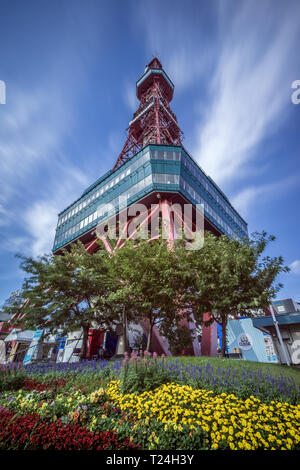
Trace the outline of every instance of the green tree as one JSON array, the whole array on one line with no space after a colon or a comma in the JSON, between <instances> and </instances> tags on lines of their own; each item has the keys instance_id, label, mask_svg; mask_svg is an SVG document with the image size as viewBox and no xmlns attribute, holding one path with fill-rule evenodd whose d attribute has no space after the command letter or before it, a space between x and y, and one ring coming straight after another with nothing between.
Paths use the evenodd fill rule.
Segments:
<instances>
[{"instance_id":1,"label":"green tree","mask_svg":"<svg viewBox=\"0 0 300 470\"><path fill-rule=\"evenodd\" d=\"M18 321L24 328L31 329L39 328L51 333L59 332L64 333L81 329L83 334L81 357L85 359L87 352L88 329L93 326L111 328L118 320L117 312L112 310L111 306L107 301L108 295L112 286L112 280L109 276L109 256L106 250L100 250L93 254L89 254L81 242L72 245L70 252L65 249L61 255L44 255L36 260L30 257L19 256L21 260L21 268L27 274L22 287L22 297L28 300L22 308L22 317ZM6 309L7 313L16 312L17 305L13 304Z\"/></svg>"},{"instance_id":2,"label":"green tree","mask_svg":"<svg viewBox=\"0 0 300 470\"><path fill-rule=\"evenodd\" d=\"M129 321L148 321L148 334L146 350L150 352L154 326L166 337L167 325L172 325L174 334L167 336L171 347L178 337L175 333L183 322L189 320L189 312L182 309L181 295L181 280L182 274L180 265L174 251L169 249L167 242L163 238L150 242L143 240L128 241L121 249L116 251L111 260L111 267L115 279L119 279L119 287L110 295L109 299L112 303L116 302L125 306Z\"/></svg>"},{"instance_id":3,"label":"green tree","mask_svg":"<svg viewBox=\"0 0 300 470\"><path fill-rule=\"evenodd\" d=\"M222 356L225 356L227 323L230 315L244 315L250 317L259 315L269 304L283 284L275 283L278 273L290 271L288 267L284 266L282 257L271 257L264 254L266 248L275 238L264 233L254 233L251 239L230 239L226 236L216 237L210 233L206 233L203 248L192 252L186 252L182 246L177 247L177 255L185 269L187 274L184 281L187 288L184 292L186 305L193 313L197 323L203 323L204 313L210 313L210 319L206 324L216 321L222 328Z\"/></svg>"}]
</instances>

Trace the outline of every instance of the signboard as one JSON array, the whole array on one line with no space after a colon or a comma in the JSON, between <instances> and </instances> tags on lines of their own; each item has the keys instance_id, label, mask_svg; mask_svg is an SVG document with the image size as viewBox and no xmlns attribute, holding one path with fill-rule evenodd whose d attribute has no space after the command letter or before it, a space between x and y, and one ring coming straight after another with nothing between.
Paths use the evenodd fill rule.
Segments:
<instances>
[{"instance_id":1,"label":"signboard","mask_svg":"<svg viewBox=\"0 0 300 470\"><path fill-rule=\"evenodd\" d=\"M240 319L229 320L228 325L228 333L227 337L228 339L229 353L234 353L236 349L239 349L244 360L262 362L278 362L278 360L274 350L272 339L269 335L264 333L253 326L252 319L248 318L242 318Z\"/></svg>"},{"instance_id":2,"label":"signboard","mask_svg":"<svg viewBox=\"0 0 300 470\"><path fill-rule=\"evenodd\" d=\"M6 362L6 346L4 340L0 340L0 364L5 364Z\"/></svg>"},{"instance_id":3,"label":"signboard","mask_svg":"<svg viewBox=\"0 0 300 470\"><path fill-rule=\"evenodd\" d=\"M252 339L250 335L246 333L240 333L237 339L238 348L239 348L246 351L246 350L250 350L252 347Z\"/></svg>"},{"instance_id":4,"label":"signboard","mask_svg":"<svg viewBox=\"0 0 300 470\"><path fill-rule=\"evenodd\" d=\"M287 299L272 301L272 305L273 305L275 309L275 313L282 314L288 314L298 312L299 308L296 304L293 299L289 298L291 299Z\"/></svg>"},{"instance_id":5,"label":"signboard","mask_svg":"<svg viewBox=\"0 0 300 470\"><path fill-rule=\"evenodd\" d=\"M264 341L266 350L267 360L270 361L277 362L278 360L274 347L272 339L268 334L264 333Z\"/></svg>"},{"instance_id":6,"label":"signboard","mask_svg":"<svg viewBox=\"0 0 300 470\"><path fill-rule=\"evenodd\" d=\"M31 362L34 354L36 352L38 345L38 343L42 335L43 331L44 330L36 330L34 334L33 338L31 342L24 358L23 363L25 365Z\"/></svg>"},{"instance_id":7,"label":"signboard","mask_svg":"<svg viewBox=\"0 0 300 470\"><path fill-rule=\"evenodd\" d=\"M12 363L14 361L14 357L18 347L18 343L19 342L16 341L12 342L12 348L10 352L9 358L9 362Z\"/></svg>"}]
</instances>

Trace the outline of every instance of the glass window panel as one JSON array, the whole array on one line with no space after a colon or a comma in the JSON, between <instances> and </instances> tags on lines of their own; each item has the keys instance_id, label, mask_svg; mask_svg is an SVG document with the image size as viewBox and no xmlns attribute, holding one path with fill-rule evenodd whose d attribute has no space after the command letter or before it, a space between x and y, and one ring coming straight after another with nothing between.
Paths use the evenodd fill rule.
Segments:
<instances>
[{"instance_id":1,"label":"glass window panel","mask_svg":"<svg viewBox=\"0 0 300 470\"><path fill-rule=\"evenodd\" d=\"M166 182L169 184L173 184L175 183L175 179L174 175L166 175Z\"/></svg>"}]
</instances>

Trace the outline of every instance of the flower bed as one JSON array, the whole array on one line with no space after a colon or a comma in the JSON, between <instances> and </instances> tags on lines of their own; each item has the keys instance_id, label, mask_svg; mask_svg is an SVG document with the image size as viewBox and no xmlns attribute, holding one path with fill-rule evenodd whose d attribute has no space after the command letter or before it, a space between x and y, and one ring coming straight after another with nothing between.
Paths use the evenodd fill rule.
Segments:
<instances>
[{"instance_id":1,"label":"flower bed","mask_svg":"<svg viewBox=\"0 0 300 470\"><path fill-rule=\"evenodd\" d=\"M108 450L135 449L134 444L127 438L119 441L115 432L106 432L94 433L76 423L69 423L65 425L59 420L52 422L49 420L43 420L36 414L17 415L19 414L1 407L0 414L0 449L21 450L27 449L28 450L44 449L53 450Z\"/></svg>"},{"instance_id":2,"label":"flower bed","mask_svg":"<svg viewBox=\"0 0 300 470\"><path fill-rule=\"evenodd\" d=\"M259 371L240 370L214 368L208 363L205 367L193 365L181 365L178 361L167 362L159 359L133 355L131 359L110 364L97 363L81 364L74 369L60 366L58 371L47 367L43 370L38 366L27 371L21 370L11 373L6 369L3 373L2 392L0 396L0 448L24 449L38 448L61 449L123 449L131 448L151 450L185 450L208 449L255 450L300 449L300 419L299 388L293 381L282 376L274 377L270 374Z\"/></svg>"},{"instance_id":3,"label":"flower bed","mask_svg":"<svg viewBox=\"0 0 300 470\"><path fill-rule=\"evenodd\" d=\"M55 392L56 391L60 388L65 386L66 384L66 380L62 379L53 379L46 383L41 382L36 379L28 377L26 377L23 384L22 389L30 391L34 390L41 391L51 390Z\"/></svg>"},{"instance_id":4,"label":"flower bed","mask_svg":"<svg viewBox=\"0 0 300 470\"><path fill-rule=\"evenodd\" d=\"M189 425L191 433L198 432L199 428L207 433L210 449L229 448L233 450L268 449L291 449L299 446L300 440L300 405L294 406L287 403L273 402L268 406L252 396L245 400L241 400L232 394L228 395L224 393L216 395L211 391L195 389L191 387L177 384L166 384L152 392L145 392L139 395L135 394L120 394L120 383L116 381L109 384L107 391L109 398L120 407L121 411L129 412L139 420L149 426L154 419L165 424L165 431L170 426L181 432L183 425Z\"/></svg>"},{"instance_id":5,"label":"flower bed","mask_svg":"<svg viewBox=\"0 0 300 470\"><path fill-rule=\"evenodd\" d=\"M130 446L145 449L230 449L235 450L266 449L298 449L300 441L300 405L277 402L266 404L252 396L245 400L238 399L234 394L216 394L211 391L173 383L165 384L152 391L147 391L141 394L122 394L120 390L120 381L111 381L88 395L78 391L53 395L47 391L29 391L8 392L3 394L0 400L4 422L0 422L0 426L4 426L4 435L0 434L1 440L7 443L19 439L21 447L30 441L30 445L44 446L49 444L50 448L74 448L73 436L82 435L82 440L78 440L80 448L84 448L85 442L91 449L101 447L100 441L106 442L102 433L115 433L122 439L121 446ZM40 436L36 442L29 432L32 428L33 424L38 423L36 429L45 428L47 432L34 432L33 436ZM68 436L67 444L54 440L54 436ZM12 432L8 426L7 413L14 418ZM111 448L118 448L117 441L111 436Z\"/></svg>"}]
</instances>

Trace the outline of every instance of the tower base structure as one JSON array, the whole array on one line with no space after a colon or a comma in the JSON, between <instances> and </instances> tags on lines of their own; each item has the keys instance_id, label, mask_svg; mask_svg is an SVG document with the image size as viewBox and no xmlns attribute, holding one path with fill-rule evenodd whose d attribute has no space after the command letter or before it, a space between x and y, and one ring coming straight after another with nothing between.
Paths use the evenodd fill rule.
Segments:
<instances>
[{"instance_id":1,"label":"tower base structure","mask_svg":"<svg viewBox=\"0 0 300 470\"><path fill-rule=\"evenodd\" d=\"M211 325L207 326L203 325L202 329L201 350L201 355L204 356L217 357L218 355L218 347L217 328L217 324L218 323L214 322ZM207 312L204 316L204 321L208 321L210 316Z\"/></svg>"}]
</instances>

